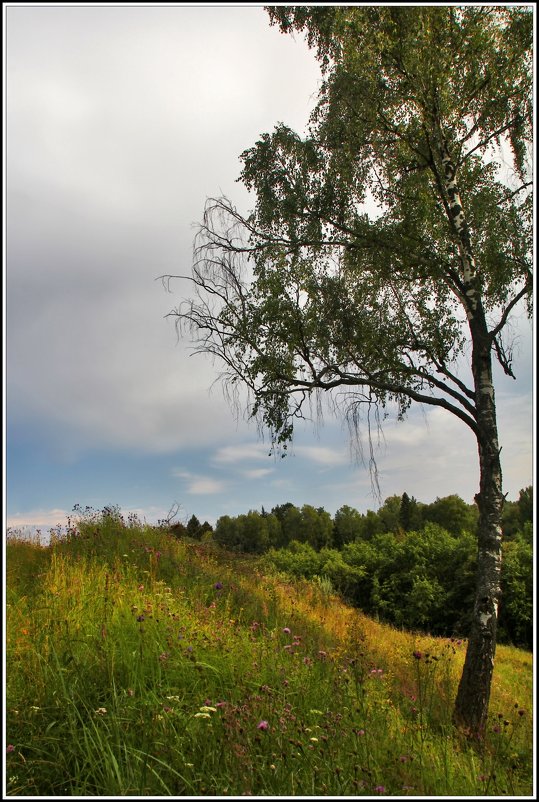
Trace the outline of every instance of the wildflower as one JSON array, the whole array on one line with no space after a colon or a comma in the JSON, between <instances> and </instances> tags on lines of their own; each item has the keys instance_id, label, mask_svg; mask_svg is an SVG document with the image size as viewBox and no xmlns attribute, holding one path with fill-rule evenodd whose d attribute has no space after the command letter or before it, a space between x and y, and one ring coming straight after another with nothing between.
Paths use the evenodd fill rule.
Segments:
<instances>
[{"instance_id":1,"label":"wildflower","mask_svg":"<svg viewBox=\"0 0 539 802\"><path fill-rule=\"evenodd\" d=\"M130 688L126 690L129 697L133 697L135 693L136 692L132 689Z\"/></svg>"},{"instance_id":2,"label":"wildflower","mask_svg":"<svg viewBox=\"0 0 539 802\"><path fill-rule=\"evenodd\" d=\"M408 762L409 758L407 755L402 755L398 758L401 763L405 763Z\"/></svg>"},{"instance_id":3,"label":"wildflower","mask_svg":"<svg viewBox=\"0 0 539 802\"><path fill-rule=\"evenodd\" d=\"M106 715L107 713L107 709L103 707L101 707L94 711L96 715Z\"/></svg>"},{"instance_id":4,"label":"wildflower","mask_svg":"<svg viewBox=\"0 0 539 802\"><path fill-rule=\"evenodd\" d=\"M291 631L289 627L284 627L282 631L286 634L290 634Z\"/></svg>"},{"instance_id":5,"label":"wildflower","mask_svg":"<svg viewBox=\"0 0 539 802\"><path fill-rule=\"evenodd\" d=\"M421 660L422 658L422 653L419 651L414 651L413 653L413 657L417 660Z\"/></svg>"},{"instance_id":6,"label":"wildflower","mask_svg":"<svg viewBox=\"0 0 539 802\"><path fill-rule=\"evenodd\" d=\"M16 750L13 744L8 744L6 748L6 752L9 753L11 753Z\"/></svg>"},{"instance_id":7,"label":"wildflower","mask_svg":"<svg viewBox=\"0 0 539 802\"><path fill-rule=\"evenodd\" d=\"M201 712L208 713L213 712L217 712L217 708L212 706L206 705L203 706L199 708Z\"/></svg>"},{"instance_id":8,"label":"wildflower","mask_svg":"<svg viewBox=\"0 0 539 802\"><path fill-rule=\"evenodd\" d=\"M266 720L261 720L257 726L257 729L262 730L268 730L269 726L269 724Z\"/></svg>"},{"instance_id":9,"label":"wildflower","mask_svg":"<svg viewBox=\"0 0 539 802\"><path fill-rule=\"evenodd\" d=\"M311 714L318 715L323 715L323 712L317 709L311 709L310 712Z\"/></svg>"},{"instance_id":10,"label":"wildflower","mask_svg":"<svg viewBox=\"0 0 539 802\"><path fill-rule=\"evenodd\" d=\"M143 615L139 615L136 620L138 621L136 622L143 622L145 620L145 616Z\"/></svg>"},{"instance_id":11,"label":"wildflower","mask_svg":"<svg viewBox=\"0 0 539 802\"><path fill-rule=\"evenodd\" d=\"M495 733L499 733L501 732L501 728L497 725L493 727L493 732Z\"/></svg>"},{"instance_id":12,"label":"wildflower","mask_svg":"<svg viewBox=\"0 0 539 802\"><path fill-rule=\"evenodd\" d=\"M364 729L360 729L355 731L357 736L364 736L365 734L365 733Z\"/></svg>"},{"instance_id":13,"label":"wildflower","mask_svg":"<svg viewBox=\"0 0 539 802\"><path fill-rule=\"evenodd\" d=\"M325 659L327 656L327 652L323 650L319 650L318 652L318 656L322 659Z\"/></svg>"},{"instance_id":14,"label":"wildflower","mask_svg":"<svg viewBox=\"0 0 539 802\"><path fill-rule=\"evenodd\" d=\"M218 581L218 582L215 583L214 586L215 589L218 590L222 589L223 587L222 583Z\"/></svg>"},{"instance_id":15,"label":"wildflower","mask_svg":"<svg viewBox=\"0 0 539 802\"><path fill-rule=\"evenodd\" d=\"M310 741L314 743L318 743L319 739L316 737L312 737L311 736Z\"/></svg>"},{"instance_id":16,"label":"wildflower","mask_svg":"<svg viewBox=\"0 0 539 802\"><path fill-rule=\"evenodd\" d=\"M141 583L138 587L138 591L143 591L144 589L144 585L142 584Z\"/></svg>"},{"instance_id":17,"label":"wildflower","mask_svg":"<svg viewBox=\"0 0 539 802\"><path fill-rule=\"evenodd\" d=\"M525 711L523 709L519 709L521 710L518 710L518 714L520 718L521 717L525 715Z\"/></svg>"},{"instance_id":18,"label":"wildflower","mask_svg":"<svg viewBox=\"0 0 539 802\"><path fill-rule=\"evenodd\" d=\"M164 652L159 655L159 660L162 662L166 661L169 657L169 653L165 652Z\"/></svg>"},{"instance_id":19,"label":"wildflower","mask_svg":"<svg viewBox=\"0 0 539 802\"><path fill-rule=\"evenodd\" d=\"M381 794L385 793L385 786L379 785L374 788L374 790L375 792Z\"/></svg>"},{"instance_id":20,"label":"wildflower","mask_svg":"<svg viewBox=\"0 0 539 802\"><path fill-rule=\"evenodd\" d=\"M173 708L172 708L168 706L163 706L163 710L166 714L167 713L173 712Z\"/></svg>"},{"instance_id":21,"label":"wildflower","mask_svg":"<svg viewBox=\"0 0 539 802\"><path fill-rule=\"evenodd\" d=\"M211 718L210 714L205 712L201 712L194 714L195 719L196 718L204 718L208 719Z\"/></svg>"}]
</instances>

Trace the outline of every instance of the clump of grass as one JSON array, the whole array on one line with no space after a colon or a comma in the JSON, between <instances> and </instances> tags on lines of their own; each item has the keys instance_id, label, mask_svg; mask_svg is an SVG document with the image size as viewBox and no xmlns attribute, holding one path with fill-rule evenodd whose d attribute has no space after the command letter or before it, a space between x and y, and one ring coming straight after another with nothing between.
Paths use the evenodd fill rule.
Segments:
<instances>
[{"instance_id":1,"label":"clump of grass","mask_svg":"<svg viewBox=\"0 0 539 802\"><path fill-rule=\"evenodd\" d=\"M492 697L492 718L484 742L470 745L451 726L450 714L466 644L401 632L373 621L339 602L325 582L290 581L265 574L255 560L228 555L212 545L177 540L162 529L124 520L113 511L101 516L85 516L48 547L8 542L7 715L7 782L10 795L196 795L354 796L397 795L525 795L531 792L531 655L515 649L499 648Z\"/></svg>"}]
</instances>

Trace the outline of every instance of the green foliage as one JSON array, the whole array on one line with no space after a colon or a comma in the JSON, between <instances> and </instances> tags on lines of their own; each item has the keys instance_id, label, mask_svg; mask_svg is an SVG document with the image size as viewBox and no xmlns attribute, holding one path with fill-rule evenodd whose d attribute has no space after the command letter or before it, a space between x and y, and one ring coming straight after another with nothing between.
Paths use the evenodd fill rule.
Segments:
<instances>
[{"instance_id":1,"label":"green foliage","mask_svg":"<svg viewBox=\"0 0 539 802\"><path fill-rule=\"evenodd\" d=\"M435 523L427 523L421 530L408 532L404 535L400 531L380 533L367 540L360 538L345 544L340 550L323 548L318 554L309 544L294 542L286 549L271 549L266 557L277 569L293 576L310 578L322 574L328 577L334 587L346 600L367 613L409 630L422 630L438 635L465 637L469 631L472 611L476 569L476 543L474 534L467 529L455 535ZM521 533L513 542L505 544L502 574L503 593L500 608L500 641L509 640L528 648L532 648L532 588L533 574L531 542L527 542Z\"/></svg>"},{"instance_id":2,"label":"green foliage","mask_svg":"<svg viewBox=\"0 0 539 802\"><path fill-rule=\"evenodd\" d=\"M383 532L394 532L398 531L400 523L401 501L401 497L397 495L386 498L383 504L378 511L378 516L381 522Z\"/></svg>"},{"instance_id":3,"label":"green foliage","mask_svg":"<svg viewBox=\"0 0 539 802\"><path fill-rule=\"evenodd\" d=\"M190 518L186 526L187 532L189 536L195 539L199 539L202 532L201 524L197 517L193 514Z\"/></svg>"},{"instance_id":4,"label":"green foliage","mask_svg":"<svg viewBox=\"0 0 539 802\"><path fill-rule=\"evenodd\" d=\"M332 519L326 511L305 504L300 510L290 502L274 507L271 513L252 512L236 517L224 516L217 521L215 542L235 552L267 554L268 564L294 577L326 576L343 598L365 612L406 629L427 631L437 635L465 636L470 629L477 562L476 530L478 513L475 505L468 505L456 494L440 498L428 505L404 495L387 497L377 512L370 510L364 514L344 504ZM499 639L532 648L532 528L529 520L518 530L519 502L505 502L514 522L510 544L505 544L502 571L503 594L500 606ZM526 500L532 493L530 488L519 493Z\"/></svg>"},{"instance_id":5,"label":"green foliage","mask_svg":"<svg viewBox=\"0 0 539 802\"><path fill-rule=\"evenodd\" d=\"M499 626L503 634L515 644L531 648L533 641L533 557L531 540L527 542L523 533L518 533L512 540L504 543L503 547L502 602L500 606Z\"/></svg>"},{"instance_id":6,"label":"green foliage","mask_svg":"<svg viewBox=\"0 0 539 802\"><path fill-rule=\"evenodd\" d=\"M233 551L242 551L248 553L262 553L270 546L270 536L275 533L275 523L271 516L263 515L256 511L250 511L235 518L228 516L222 516L217 522L214 536L217 543Z\"/></svg>"},{"instance_id":7,"label":"green foliage","mask_svg":"<svg viewBox=\"0 0 539 802\"><path fill-rule=\"evenodd\" d=\"M454 535L459 535L466 531L474 533L476 532L478 520L478 511L475 506L466 504L458 495L451 495L441 498L437 498L432 504L423 506L422 511L422 516L424 521L430 521L439 525Z\"/></svg>"},{"instance_id":8,"label":"green foliage","mask_svg":"<svg viewBox=\"0 0 539 802\"><path fill-rule=\"evenodd\" d=\"M340 548L345 544L354 540L361 536L362 532L362 517L358 511L346 505L336 511L334 518L333 540L336 547Z\"/></svg>"},{"instance_id":9,"label":"green foliage","mask_svg":"<svg viewBox=\"0 0 539 802\"><path fill-rule=\"evenodd\" d=\"M300 526L301 540L310 544L317 550L330 545L332 541L333 523L330 514L322 509L316 509L310 505L304 504L301 509L301 521Z\"/></svg>"},{"instance_id":10,"label":"green foliage","mask_svg":"<svg viewBox=\"0 0 539 802\"><path fill-rule=\"evenodd\" d=\"M520 516L520 522L523 527L528 522L533 524L533 490L531 485L525 488L520 490L518 503Z\"/></svg>"}]
</instances>

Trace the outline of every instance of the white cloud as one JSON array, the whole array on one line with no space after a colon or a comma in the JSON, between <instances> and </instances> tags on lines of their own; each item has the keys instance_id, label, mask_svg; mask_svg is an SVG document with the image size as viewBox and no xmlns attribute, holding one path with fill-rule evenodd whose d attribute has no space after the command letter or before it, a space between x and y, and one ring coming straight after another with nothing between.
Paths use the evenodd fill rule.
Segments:
<instances>
[{"instance_id":1,"label":"white cloud","mask_svg":"<svg viewBox=\"0 0 539 802\"><path fill-rule=\"evenodd\" d=\"M267 461L270 451L270 447L258 442L244 443L236 445L230 445L219 448L214 455L212 461L217 464L226 464L245 463L251 461Z\"/></svg>"},{"instance_id":2,"label":"white cloud","mask_svg":"<svg viewBox=\"0 0 539 802\"><path fill-rule=\"evenodd\" d=\"M254 480L263 478L273 473L274 473L274 469L257 469L247 470L241 471L241 475L247 479Z\"/></svg>"},{"instance_id":3,"label":"white cloud","mask_svg":"<svg viewBox=\"0 0 539 802\"><path fill-rule=\"evenodd\" d=\"M185 489L186 493L192 495L213 495L221 493L226 489L227 484L226 482L201 475L194 474L180 469L174 469L172 473L176 477L184 480L188 483Z\"/></svg>"},{"instance_id":4,"label":"white cloud","mask_svg":"<svg viewBox=\"0 0 539 802\"><path fill-rule=\"evenodd\" d=\"M65 526L68 515L67 511L63 509L56 509L46 510L41 509L23 513L16 513L8 515L6 522L7 527L15 529L24 527L39 528L47 528L59 526Z\"/></svg>"},{"instance_id":5,"label":"white cloud","mask_svg":"<svg viewBox=\"0 0 539 802\"><path fill-rule=\"evenodd\" d=\"M350 455L344 448L337 446L334 448L323 446L297 446L292 449L292 453L297 455L303 459L308 463L310 462L323 467L328 468L345 465L350 463Z\"/></svg>"}]
</instances>

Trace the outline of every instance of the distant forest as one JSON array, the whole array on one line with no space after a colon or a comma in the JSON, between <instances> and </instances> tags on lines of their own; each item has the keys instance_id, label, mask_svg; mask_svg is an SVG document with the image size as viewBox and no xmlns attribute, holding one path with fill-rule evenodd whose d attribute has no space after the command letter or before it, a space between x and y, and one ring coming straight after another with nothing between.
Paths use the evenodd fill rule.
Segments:
<instances>
[{"instance_id":1,"label":"distant forest","mask_svg":"<svg viewBox=\"0 0 539 802\"><path fill-rule=\"evenodd\" d=\"M471 618L475 583L477 542L475 534L478 516L477 506L465 503L458 495L448 495L426 505L405 493L388 497L377 512L370 510L363 514L345 504L333 517L326 511L306 504L299 508L289 502L275 507L271 511L255 510L233 517L226 515L217 520L215 528L192 515L186 524L176 523L171 528L175 535L216 543L230 551L262 555L267 566L285 574L314 579L322 589L339 593L345 600L368 614L402 628L451 637L467 637ZM533 492L531 486L521 490L517 501L505 501L503 516L502 598L499 613L498 640L531 649L533 616Z\"/></svg>"}]
</instances>

